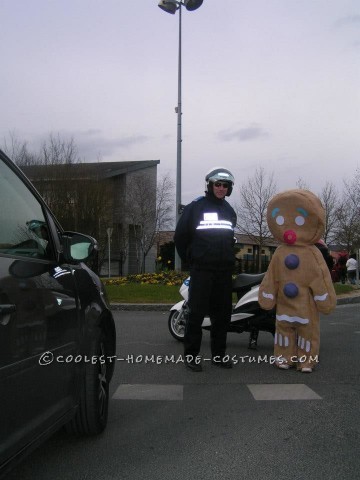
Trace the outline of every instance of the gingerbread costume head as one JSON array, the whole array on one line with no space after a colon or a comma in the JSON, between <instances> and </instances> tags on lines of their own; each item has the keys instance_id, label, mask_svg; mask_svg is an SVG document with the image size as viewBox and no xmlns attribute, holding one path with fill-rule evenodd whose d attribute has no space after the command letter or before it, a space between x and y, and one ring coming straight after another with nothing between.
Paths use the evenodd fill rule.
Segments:
<instances>
[{"instance_id":1,"label":"gingerbread costume head","mask_svg":"<svg viewBox=\"0 0 360 480\"><path fill-rule=\"evenodd\" d=\"M274 196L268 204L267 215L267 220L269 228L275 239L284 244L291 245L313 245L320 240L323 234L325 226L325 211L318 197L309 191L300 189L293 189L281 193Z\"/></svg>"}]
</instances>

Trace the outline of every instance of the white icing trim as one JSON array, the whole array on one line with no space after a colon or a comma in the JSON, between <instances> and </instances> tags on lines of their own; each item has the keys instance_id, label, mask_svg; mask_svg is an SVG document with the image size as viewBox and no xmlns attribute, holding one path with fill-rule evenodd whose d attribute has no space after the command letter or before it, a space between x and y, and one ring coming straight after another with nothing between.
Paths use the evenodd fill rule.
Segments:
<instances>
[{"instance_id":1,"label":"white icing trim","mask_svg":"<svg viewBox=\"0 0 360 480\"><path fill-rule=\"evenodd\" d=\"M318 295L314 296L314 300L317 301L325 301L327 299L328 295L328 293L326 293L322 295Z\"/></svg>"},{"instance_id":2,"label":"white icing trim","mask_svg":"<svg viewBox=\"0 0 360 480\"><path fill-rule=\"evenodd\" d=\"M297 322L303 324L307 324L309 323L309 319L299 317L295 316L289 316L285 314L281 315L276 315L276 319L279 321L285 321L293 323L293 322Z\"/></svg>"}]
</instances>

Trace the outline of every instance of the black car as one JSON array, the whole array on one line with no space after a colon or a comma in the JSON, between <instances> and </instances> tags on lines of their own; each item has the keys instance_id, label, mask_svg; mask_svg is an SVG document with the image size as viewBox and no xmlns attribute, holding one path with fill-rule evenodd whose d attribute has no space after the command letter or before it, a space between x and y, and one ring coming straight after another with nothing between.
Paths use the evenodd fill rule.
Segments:
<instances>
[{"instance_id":1,"label":"black car","mask_svg":"<svg viewBox=\"0 0 360 480\"><path fill-rule=\"evenodd\" d=\"M84 263L97 248L96 241L91 237L77 233L64 231L31 183L0 149L0 396L0 477L9 470L11 466L62 426L70 432L89 435L103 432L107 422L109 393L109 385L114 368L116 334L114 322L101 281Z\"/></svg>"}]
</instances>

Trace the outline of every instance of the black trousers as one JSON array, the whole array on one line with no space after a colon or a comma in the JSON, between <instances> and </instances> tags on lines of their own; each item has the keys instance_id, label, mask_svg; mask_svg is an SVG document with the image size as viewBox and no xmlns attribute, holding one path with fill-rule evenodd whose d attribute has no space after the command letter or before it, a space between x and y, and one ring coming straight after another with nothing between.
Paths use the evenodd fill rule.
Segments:
<instances>
[{"instance_id":1,"label":"black trousers","mask_svg":"<svg viewBox=\"0 0 360 480\"><path fill-rule=\"evenodd\" d=\"M195 357L199 354L202 340L202 330L201 326L205 316L209 314L211 321L211 355L223 357L226 352L226 342L228 327L231 319L232 305L232 271L206 271L193 268L190 272L189 301L189 316L186 324L184 340L184 354Z\"/></svg>"}]
</instances>

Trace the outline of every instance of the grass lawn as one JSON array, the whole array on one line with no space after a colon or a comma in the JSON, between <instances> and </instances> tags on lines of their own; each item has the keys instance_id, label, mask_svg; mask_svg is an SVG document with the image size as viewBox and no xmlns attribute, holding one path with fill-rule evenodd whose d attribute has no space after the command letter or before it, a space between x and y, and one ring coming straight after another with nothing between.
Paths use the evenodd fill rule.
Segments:
<instances>
[{"instance_id":1,"label":"grass lawn","mask_svg":"<svg viewBox=\"0 0 360 480\"><path fill-rule=\"evenodd\" d=\"M130 284L118 285L108 285L105 287L108 295L109 301L113 303L165 303L174 304L182 299L182 298L179 292L179 286L155 285L128 283Z\"/></svg>"},{"instance_id":2,"label":"grass lawn","mask_svg":"<svg viewBox=\"0 0 360 480\"><path fill-rule=\"evenodd\" d=\"M347 284L335 283L334 285L336 294L338 295L343 294L349 293L354 290L354 286Z\"/></svg>"},{"instance_id":3,"label":"grass lawn","mask_svg":"<svg viewBox=\"0 0 360 480\"><path fill-rule=\"evenodd\" d=\"M174 304L182 299L180 294L178 285L171 285L171 286L160 284L151 285L151 284L128 283L121 285L106 285L106 289L110 302L115 303L165 303ZM346 284L336 283L334 286L337 295L349 293L353 290L353 286ZM235 296L233 301L236 301Z\"/></svg>"}]
</instances>

